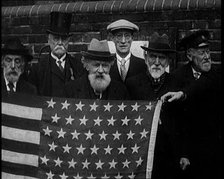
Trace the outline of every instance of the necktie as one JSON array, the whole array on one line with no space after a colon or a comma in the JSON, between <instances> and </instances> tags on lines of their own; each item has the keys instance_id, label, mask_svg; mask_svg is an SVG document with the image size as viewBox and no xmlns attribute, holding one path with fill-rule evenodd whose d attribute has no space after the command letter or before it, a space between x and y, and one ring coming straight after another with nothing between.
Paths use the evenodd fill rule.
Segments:
<instances>
[{"instance_id":1,"label":"necktie","mask_svg":"<svg viewBox=\"0 0 224 179\"><path fill-rule=\"evenodd\" d=\"M57 60L58 66L61 71L62 73L64 69L62 65L61 66L62 61L58 60L58 62Z\"/></svg>"},{"instance_id":2,"label":"necktie","mask_svg":"<svg viewBox=\"0 0 224 179\"><path fill-rule=\"evenodd\" d=\"M200 73L196 72L195 71L194 76L196 80L200 78Z\"/></svg>"},{"instance_id":3,"label":"necktie","mask_svg":"<svg viewBox=\"0 0 224 179\"><path fill-rule=\"evenodd\" d=\"M12 82L10 82L9 81L8 86L10 90L10 92L14 92L13 87L14 89L14 86Z\"/></svg>"},{"instance_id":4,"label":"necktie","mask_svg":"<svg viewBox=\"0 0 224 179\"><path fill-rule=\"evenodd\" d=\"M125 66L126 61L125 60L124 58L123 60L122 58L120 67L121 77L124 82L127 74L127 72Z\"/></svg>"}]
</instances>

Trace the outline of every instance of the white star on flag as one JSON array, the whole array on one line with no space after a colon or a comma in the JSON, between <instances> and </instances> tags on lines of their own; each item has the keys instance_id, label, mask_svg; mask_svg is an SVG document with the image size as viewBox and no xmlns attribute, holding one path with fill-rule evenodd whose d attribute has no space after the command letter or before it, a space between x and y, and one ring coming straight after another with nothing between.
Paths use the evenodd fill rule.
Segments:
<instances>
[{"instance_id":1,"label":"white star on flag","mask_svg":"<svg viewBox=\"0 0 224 179\"><path fill-rule=\"evenodd\" d=\"M67 120L66 125L69 124L73 125L72 124L72 121L75 119L71 117L71 114L68 118L64 118Z\"/></svg>"},{"instance_id":2,"label":"white star on flag","mask_svg":"<svg viewBox=\"0 0 224 179\"><path fill-rule=\"evenodd\" d=\"M109 134L107 134L103 131L100 135L99 133L100 137L100 140L102 140L102 139L106 140L106 136Z\"/></svg>"},{"instance_id":3,"label":"white star on flag","mask_svg":"<svg viewBox=\"0 0 224 179\"><path fill-rule=\"evenodd\" d=\"M50 133L53 131L49 129L47 125L47 128L42 130L44 131L44 135L46 135L50 136Z\"/></svg>"},{"instance_id":4,"label":"white star on flag","mask_svg":"<svg viewBox=\"0 0 224 179\"><path fill-rule=\"evenodd\" d=\"M68 106L71 104L67 103L67 99L64 103L60 103L62 104L62 109L68 109Z\"/></svg>"},{"instance_id":5,"label":"white star on flag","mask_svg":"<svg viewBox=\"0 0 224 179\"><path fill-rule=\"evenodd\" d=\"M72 134L71 132L72 136L72 139L76 138L78 141L78 136L81 134L79 133L75 130Z\"/></svg>"},{"instance_id":6,"label":"white star on flag","mask_svg":"<svg viewBox=\"0 0 224 179\"><path fill-rule=\"evenodd\" d=\"M124 110L127 105L125 105L124 106L123 101L121 105L118 105L118 109L119 107L118 111L124 111Z\"/></svg>"},{"instance_id":7,"label":"white star on flag","mask_svg":"<svg viewBox=\"0 0 224 179\"><path fill-rule=\"evenodd\" d=\"M76 148L78 151L79 152L76 154L82 153L80 154L84 154L84 150L87 149L83 147L81 143L80 147L76 147Z\"/></svg>"},{"instance_id":8,"label":"white star on flag","mask_svg":"<svg viewBox=\"0 0 224 179\"><path fill-rule=\"evenodd\" d=\"M69 153L69 150L73 147L69 147L67 143L66 146L63 146L64 150L64 154L65 152Z\"/></svg>"},{"instance_id":9,"label":"white star on flag","mask_svg":"<svg viewBox=\"0 0 224 179\"><path fill-rule=\"evenodd\" d=\"M109 118L108 121L108 127L110 125L114 126L114 122L117 120L113 118L113 115L110 120Z\"/></svg>"},{"instance_id":10,"label":"white star on flag","mask_svg":"<svg viewBox=\"0 0 224 179\"><path fill-rule=\"evenodd\" d=\"M88 133L85 133L86 137L87 135L86 140L89 139L91 140L92 138L93 132L92 134L90 130L89 129Z\"/></svg>"},{"instance_id":11,"label":"white star on flag","mask_svg":"<svg viewBox=\"0 0 224 179\"><path fill-rule=\"evenodd\" d=\"M131 147L133 151L131 152L134 153L134 152L138 153L138 149L141 147L137 146L137 145L136 143L134 147Z\"/></svg>"},{"instance_id":12,"label":"white star on flag","mask_svg":"<svg viewBox=\"0 0 224 179\"><path fill-rule=\"evenodd\" d=\"M120 174L119 172L117 176L115 176L115 179L121 179L122 177Z\"/></svg>"},{"instance_id":13,"label":"white star on flag","mask_svg":"<svg viewBox=\"0 0 224 179\"><path fill-rule=\"evenodd\" d=\"M92 105L89 106L91 107L90 111L94 110L95 112L96 110L96 108L100 105L96 105L95 101Z\"/></svg>"},{"instance_id":14,"label":"white star on flag","mask_svg":"<svg viewBox=\"0 0 224 179\"><path fill-rule=\"evenodd\" d=\"M91 154L95 153L97 156L97 151L100 149L95 146L97 145L95 145L91 148L90 148L92 152L91 153Z\"/></svg>"},{"instance_id":15,"label":"white star on flag","mask_svg":"<svg viewBox=\"0 0 224 179\"><path fill-rule=\"evenodd\" d=\"M100 122L103 120L99 118L99 115L97 119L94 119L94 123L95 121L94 127L96 125L100 126Z\"/></svg>"},{"instance_id":16,"label":"white star on flag","mask_svg":"<svg viewBox=\"0 0 224 179\"><path fill-rule=\"evenodd\" d=\"M141 165L143 161L141 158L141 156L137 162L136 160L137 166L137 167Z\"/></svg>"},{"instance_id":17,"label":"white star on flag","mask_svg":"<svg viewBox=\"0 0 224 179\"><path fill-rule=\"evenodd\" d=\"M127 118L127 116L123 119L121 119L123 123L122 122L122 127L124 125L128 125L128 122L131 120Z\"/></svg>"},{"instance_id":18,"label":"white star on flag","mask_svg":"<svg viewBox=\"0 0 224 179\"><path fill-rule=\"evenodd\" d=\"M67 179L68 177L68 175L67 177L63 171L63 174L58 176L62 177L60 178L63 179Z\"/></svg>"},{"instance_id":19,"label":"white star on flag","mask_svg":"<svg viewBox=\"0 0 224 179\"><path fill-rule=\"evenodd\" d=\"M137 104L137 103L136 101L135 105L131 105L132 107L132 111L135 111L133 110L138 111L138 108L141 106Z\"/></svg>"},{"instance_id":20,"label":"white star on flag","mask_svg":"<svg viewBox=\"0 0 224 179\"><path fill-rule=\"evenodd\" d=\"M109 101L107 105L104 105L105 109L104 111L109 111L110 113L110 107L111 109L112 105L110 105Z\"/></svg>"},{"instance_id":21,"label":"white star on flag","mask_svg":"<svg viewBox=\"0 0 224 179\"><path fill-rule=\"evenodd\" d=\"M118 132L117 130L116 133L111 134L115 137L114 138L113 140L118 139L119 140L121 138L119 138L121 134L119 133Z\"/></svg>"},{"instance_id":22,"label":"white star on flag","mask_svg":"<svg viewBox=\"0 0 224 179\"><path fill-rule=\"evenodd\" d=\"M76 176L74 176L74 179L82 179L82 178L79 174L78 172Z\"/></svg>"},{"instance_id":23,"label":"white star on flag","mask_svg":"<svg viewBox=\"0 0 224 179\"><path fill-rule=\"evenodd\" d=\"M111 154L111 150L114 148L111 148L108 144L107 148L104 148L105 152L105 154L108 154L106 153Z\"/></svg>"},{"instance_id":24,"label":"white star on flag","mask_svg":"<svg viewBox=\"0 0 224 179\"><path fill-rule=\"evenodd\" d=\"M126 139L133 139L133 136L136 134L134 133L130 130L129 133L127 133L128 138Z\"/></svg>"},{"instance_id":25,"label":"white star on flag","mask_svg":"<svg viewBox=\"0 0 224 179\"><path fill-rule=\"evenodd\" d=\"M136 121L135 125L139 124L140 125L141 125L141 121L144 119L139 116L138 118L134 119Z\"/></svg>"},{"instance_id":26,"label":"white star on flag","mask_svg":"<svg viewBox=\"0 0 224 179\"><path fill-rule=\"evenodd\" d=\"M110 170L112 168L116 168L116 166L114 166L118 163L114 161L114 158L110 163L109 161L110 166Z\"/></svg>"},{"instance_id":27,"label":"white star on flag","mask_svg":"<svg viewBox=\"0 0 224 179\"><path fill-rule=\"evenodd\" d=\"M91 163L87 161L87 160L86 158L85 162L82 162L83 166L83 169L86 168L88 169L88 165Z\"/></svg>"},{"instance_id":28,"label":"white star on flag","mask_svg":"<svg viewBox=\"0 0 224 179\"><path fill-rule=\"evenodd\" d=\"M152 109L152 105L150 101L148 105L144 105L146 106L146 110L151 110Z\"/></svg>"},{"instance_id":29,"label":"white star on flag","mask_svg":"<svg viewBox=\"0 0 224 179\"><path fill-rule=\"evenodd\" d=\"M46 158L46 154L44 157L40 157L41 161L42 159L42 165L44 162L47 166L47 163L49 159Z\"/></svg>"},{"instance_id":30,"label":"white star on flag","mask_svg":"<svg viewBox=\"0 0 224 179\"><path fill-rule=\"evenodd\" d=\"M54 144L54 140L52 143L53 144L48 144L50 147L49 151L53 150L54 151L56 150L54 149L58 146Z\"/></svg>"},{"instance_id":31,"label":"white star on flag","mask_svg":"<svg viewBox=\"0 0 224 179\"><path fill-rule=\"evenodd\" d=\"M98 169L98 168L102 169L102 165L105 163L100 161L102 160L99 160L99 161L95 163L97 167L95 168Z\"/></svg>"},{"instance_id":32,"label":"white star on flag","mask_svg":"<svg viewBox=\"0 0 224 179\"><path fill-rule=\"evenodd\" d=\"M47 179L52 179L54 175L54 173L53 175L51 171L48 173L46 173L47 177Z\"/></svg>"},{"instance_id":33,"label":"white star on flag","mask_svg":"<svg viewBox=\"0 0 224 179\"><path fill-rule=\"evenodd\" d=\"M65 133L61 127L61 130L56 132L59 134L58 137L58 138L62 137L63 139L66 132Z\"/></svg>"},{"instance_id":34,"label":"white star on flag","mask_svg":"<svg viewBox=\"0 0 224 179\"><path fill-rule=\"evenodd\" d=\"M52 123L54 122L57 123L60 118L60 117L57 116L57 114L56 112L55 116L51 116L52 120L53 118Z\"/></svg>"},{"instance_id":35,"label":"white star on flag","mask_svg":"<svg viewBox=\"0 0 224 179\"><path fill-rule=\"evenodd\" d=\"M120 151L119 152L118 154L122 153L125 154L125 151L127 148L123 146L123 145L122 143L121 147L116 148Z\"/></svg>"},{"instance_id":36,"label":"white star on flag","mask_svg":"<svg viewBox=\"0 0 224 179\"><path fill-rule=\"evenodd\" d=\"M93 176L91 172L91 174L88 178L87 176L87 179L95 179L97 178Z\"/></svg>"},{"instance_id":37,"label":"white star on flag","mask_svg":"<svg viewBox=\"0 0 224 179\"><path fill-rule=\"evenodd\" d=\"M148 136L146 136L148 132L148 130L147 132L144 128L142 132L140 132L141 136L141 140L144 136L146 138Z\"/></svg>"},{"instance_id":38,"label":"white star on flag","mask_svg":"<svg viewBox=\"0 0 224 179\"><path fill-rule=\"evenodd\" d=\"M81 101L77 104L75 104L77 108L76 109L76 110L80 109L78 110L82 111L82 107L85 106L85 105L81 103Z\"/></svg>"},{"instance_id":39,"label":"white star on flag","mask_svg":"<svg viewBox=\"0 0 224 179\"><path fill-rule=\"evenodd\" d=\"M71 161L68 161L69 165L69 169L71 167L75 168L75 166L77 163L78 162L74 162L73 158Z\"/></svg>"},{"instance_id":40,"label":"white star on flag","mask_svg":"<svg viewBox=\"0 0 224 179\"><path fill-rule=\"evenodd\" d=\"M60 160L59 156L57 159L58 160L54 160L55 164L55 168L57 166L61 167L61 163L64 161Z\"/></svg>"},{"instance_id":41,"label":"white star on flag","mask_svg":"<svg viewBox=\"0 0 224 179\"><path fill-rule=\"evenodd\" d=\"M102 179L109 179L110 177L109 178L106 174L102 177L100 178Z\"/></svg>"},{"instance_id":42,"label":"white star on flag","mask_svg":"<svg viewBox=\"0 0 224 179\"><path fill-rule=\"evenodd\" d=\"M54 102L52 98L51 99L50 101L47 101L48 105L48 109L50 107L54 108L54 104L57 102Z\"/></svg>"},{"instance_id":43,"label":"white star on flag","mask_svg":"<svg viewBox=\"0 0 224 179\"><path fill-rule=\"evenodd\" d=\"M85 118L85 114L84 117L78 120L80 120L81 121L80 126L81 124L86 125L86 122L89 120Z\"/></svg>"},{"instance_id":44,"label":"white star on flag","mask_svg":"<svg viewBox=\"0 0 224 179\"><path fill-rule=\"evenodd\" d=\"M135 177L134 173L132 171L132 174L128 176L130 179L134 179Z\"/></svg>"},{"instance_id":45,"label":"white star on flag","mask_svg":"<svg viewBox=\"0 0 224 179\"><path fill-rule=\"evenodd\" d=\"M123 168L125 168L125 167L129 168L129 164L132 163L126 159L126 161L121 163L123 163Z\"/></svg>"}]
</instances>

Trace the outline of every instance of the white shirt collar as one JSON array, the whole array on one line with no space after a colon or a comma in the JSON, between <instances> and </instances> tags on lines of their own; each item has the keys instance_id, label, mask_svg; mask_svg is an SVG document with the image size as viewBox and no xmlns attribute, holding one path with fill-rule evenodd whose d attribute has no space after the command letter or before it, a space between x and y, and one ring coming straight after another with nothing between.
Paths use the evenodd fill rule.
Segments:
<instances>
[{"instance_id":1,"label":"white shirt collar","mask_svg":"<svg viewBox=\"0 0 224 179\"><path fill-rule=\"evenodd\" d=\"M63 55L60 59L52 53L51 54L52 58L56 60L56 61L57 66L59 64L57 62L60 61L61 61L61 64L64 69L65 65L65 60L64 60L66 56L66 54Z\"/></svg>"},{"instance_id":2,"label":"white shirt collar","mask_svg":"<svg viewBox=\"0 0 224 179\"><path fill-rule=\"evenodd\" d=\"M197 73L201 75L201 72L196 71L192 66L192 68L193 74Z\"/></svg>"},{"instance_id":3,"label":"white shirt collar","mask_svg":"<svg viewBox=\"0 0 224 179\"><path fill-rule=\"evenodd\" d=\"M9 82L6 78L4 74L4 76L5 82L7 90L8 91L10 91L10 89L8 85ZM17 82L14 82L13 85L14 85L13 90L16 91L16 88Z\"/></svg>"},{"instance_id":4,"label":"white shirt collar","mask_svg":"<svg viewBox=\"0 0 224 179\"><path fill-rule=\"evenodd\" d=\"M131 53L129 53L125 58L121 58L116 52L116 57L119 62L121 63L121 60L124 59L125 59L126 63L129 59L130 61Z\"/></svg>"}]
</instances>

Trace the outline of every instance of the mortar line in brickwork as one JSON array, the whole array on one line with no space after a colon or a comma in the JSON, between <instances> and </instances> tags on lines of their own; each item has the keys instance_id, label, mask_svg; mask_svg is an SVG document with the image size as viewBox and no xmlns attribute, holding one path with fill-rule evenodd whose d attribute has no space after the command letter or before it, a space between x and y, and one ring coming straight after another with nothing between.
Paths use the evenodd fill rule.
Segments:
<instances>
[{"instance_id":1,"label":"mortar line in brickwork","mask_svg":"<svg viewBox=\"0 0 224 179\"><path fill-rule=\"evenodd\" d=\"M70 4L69 2L66 6L65 10L67 13L67 9Z\"/></svg>"},{"instance_id":2,"label":"mortar line in brickwork","mask_svg":"<svg viewBox=\"0 0 224 179\"><path fill-rule=\"evenodd\" d=\"M37 10L37 15L39 15L39 10L41 6L40 4Z\"/></svg>"},{"instance_id":3,"label":"mortar line in brickwork","mask_svg":"<svg viewBox=\"0 0 224 179\"><path fill-rule=\"evenodd\" d=\"M144 5L144 13L146 10L146 8L149 0L147 0Z\"/></svg>"},{"instance_id":4,"label":"mortar line in brickwork","mask_svg":"<svg viewBox=\"0 0 224 179\"><path fill-rule=\"evenodd\" d=\"M18 16L18 12L21 8L21 6L19 6L16 12L16 18Z\"/></svg>"},{"instance_id":5,"label":"mortar line in brickwork","mask_svg":"<svg viewBox=\"0 0 224 179\"><path fill-rule=\"evenodd\" d=\"M29 15L30 17L31 15L32 11L35 6L36 5L33 5L30 10Z\"/></svg>"},{"instance_id":6,"label":"mortar line in brickwork","mask_svg":"<svg viewBox=\"0 0 224 179\"><path fill-rule=\"evenodd\" d=\"M81 10L84 4L84 2L82 2L82 3L79 10L81 13Z\"/></svg>"},{"instance_id":7,"label":"mortar line in brickwork","mask_svg":"<svg viewBox=\"0 0 224 179\"><path fill-rule=\"evenodd\" d=\"M59 12L62 5L61 3L58 8L58 10Z\"/></svg>"},{"instance_id":8,"label":"mortar line in brickwork","mask_svg":"<svg viewBox=\"0 0 224 179\"><path fill-rule=\"evenodd\" d=\"M72 12L74 12L75 7L77 3L78 2L75 2L73 7Z\"/></svg>"},{"instance_id":9,"label":"mortar line in brickwork","mask_svg":"<svg viewBox=\"0 0 224 179\"><path fill-rule=\"evenodd\" d=\"M180 0L178 6L179 9L181 6L182 0Z\"/></svg>"},{"instance_id":10,"label":"mortar line in brickwork","mask_svg":"<svg viewBox=\"0 0 224 179\"><path fill-rule=\"evenodd\" d=\"M113 7L115 3L115 2L114 0L111 6L111 13L113 8Z\"/></svg>"}]
</instances>

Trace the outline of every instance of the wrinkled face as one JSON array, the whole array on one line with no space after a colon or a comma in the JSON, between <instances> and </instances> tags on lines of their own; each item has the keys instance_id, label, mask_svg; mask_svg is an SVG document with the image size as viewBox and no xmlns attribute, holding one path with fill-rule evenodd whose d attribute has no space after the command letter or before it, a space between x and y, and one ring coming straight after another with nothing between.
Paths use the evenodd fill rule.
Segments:
<instances>
[{"instance_id":1,"label":"wrinkled face","mask_svg":"<svg viewBox=\"0 0 224 179\"><path fill-rule=\"evenodd\" d=\"M4 75L8 81L13 83L18 81L19 78L22 73L23 73L25 65L25 62L23 57L19 55L6 55L2 57L2 66Z\"/></svg>"},{"instance_id":2,"label":"wrinkled face","mask_svg":"<svg viewBox=\"0 0 224 179\"><path fill-rule=\"evenodd\" d=\"M102 92L103 91L109 86L111 79L109 74L112 63L108 62L96 61L89 60L87 64L85 65L88 72L89 72L89 76L88 77L90 81L90 83L93 89L98 92Z\"/></svg>"},{"instance_id":3,"label":"wrinkled face","mask_svg":"<svg viewBox=\"0 0 224 179\"><path fill-rule=\"evenodd\" d=\"M133 39L133 34L128 30L119 30L114 34L113 39L114 44L115 42L116 51L121 57L125 57L130 51L131 46Z\"/></svg>"},{"instance_id":4,"label":"wrinkled face","mask_svg":"<svg viewBox=\"0 0 224 179\"><path fill-rule=\"evenodd\" d=\"M161 75L165 73L165 70L169 63L169 59L168 58L165 54L161 53L153 52L148 52L145 56L145 62L148 68L148 70L151 75L154 79L156 79L160 78Z\"/></svg>"},{"instance_id":5,"label":"wrinkled face","mask_svg":"<svg viewBox=\"0 0 224 179\"><path fill-rule=\"evenodd\" d=\"M67 36L61 36L50 34L48 36L48 43L50 46L52 53L59 58L61 57L67 52L69 40L70 38Z\"/></svg>"},{"instance_id":6,"label":"wrinkled face","mask_svg":"<svg viewBox=\"0 0 224 179\"><path fill-rule=\"evenodd\" d=\"M189 59L189 60L193 62L193 66L195 69L196 70L200 72L208 72L211 68L211 60L210 51L208 47L204 48L196 49L192 48L187 51L187 55Z\"/></svg>"}]
</instances>

